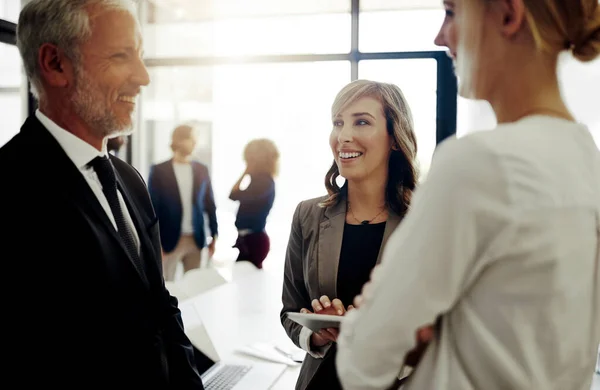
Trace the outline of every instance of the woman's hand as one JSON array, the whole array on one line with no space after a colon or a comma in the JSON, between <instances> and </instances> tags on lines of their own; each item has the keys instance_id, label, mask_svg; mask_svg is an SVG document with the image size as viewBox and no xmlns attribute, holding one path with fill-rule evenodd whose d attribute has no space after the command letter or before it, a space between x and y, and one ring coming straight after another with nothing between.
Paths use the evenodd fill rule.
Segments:
<instances>
[{"instance_id":1,"label":"woman's hand","mask_svg":"<svg viewBox=\"0 0 600 390\"><path fill-rule=\"evenodd\" d=\"M415 332L415 336L416 346L410 351L406 354L405 359L405 364L410 367L416 367L420 361L431 340L435 337L435 330L433 325L428 325L420 328Z\"/></svg>"},{"instance_id":2,"label":"woman's hand","mask_svg":"<svg viewBox=\"0 0 600 390\"><path fill-rule=\"evenodd\" d=\"M314 314L322 314L343 316L347 311L340 299L336 299L330 300L328 296L323 295L318 299L314 299L311 303ZM331 342L336 342L340 330L336 328L326 328L313 333L311 337L311 344L316 347L321 347ZM305 313L311 313L311 311L303 308L300 312ZM352 305L349 305L348 310L353 309Z\"/></svg>"}]
</instances>

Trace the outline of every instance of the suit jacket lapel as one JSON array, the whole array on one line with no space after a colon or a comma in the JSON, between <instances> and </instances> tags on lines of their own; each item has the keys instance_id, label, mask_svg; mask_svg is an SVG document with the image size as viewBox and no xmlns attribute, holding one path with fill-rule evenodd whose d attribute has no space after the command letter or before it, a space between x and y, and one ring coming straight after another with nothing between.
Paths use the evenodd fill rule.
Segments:
<instances>
[{"instance_id":1,"label":"suit jacket lapel","mask_svg":"<svg viewBox=\"0 0 600 390\"><path fill-rule=\"evenodd\" d=\"M22 128L24 135L31 139L32 151L42 157L42 161L50 161L51 164L43 165L40 169L48 169L48 172L41 173L41 177L52 178L52 185L55 191L62 193L66 198L70 198L71 202L83 215L95 215L100 222L106 232L110 234L124 253L129 257L124 244L93 191L77 167L72 162L56 140L35 116L28 118Z\"/></svg>"},{"instance_id":2,"label":"suit jacket lapel","mask_svg":"<svg viewBox=\"0 0 600 390\"><path fill-rule=\"evenodd\" d=\"M56 140L35 116L28 118L23 127L23 130L27 136L32 138L34 147L38 149L37 153L46 161L51 161L52 163L39 168L44 169L49 168L50 171L41 177L51 177L54 184L53 186L55 191L62 192L67 197L71 198L73 204L79 208L81 212L87 214L86 210L90 210L96 215L107 230L120 242L120 239L110 220L90 187L78 168L72 162ZM60 171L60 175L55 173Z\"/></svg>"},{"instance_id":3,"label":"suit jacket lapel","mask_svg":"<svg viewBox=\"0 0 600 390\"><path fill-rule=\"evenodd\" d=\"M192 172L192 201L194 208L196 205L196 200L198 197L199 190L200 188L200 183L201 185L197 172L198 168L199 168L195 162L191 162Z\"/></svg>"},{"instance_id":4,"label":"suit jacket lapel","mask_svg":"<svg viewBox=\"0 0 600 390\"><path fill-rule=\"evenodd\" d=\"M320 224L318 242L318 252L317 256L318 268L319 290L321 295L326 295L331 298L337 297L337 277L345 221L346 201L343 197L336 205L326 208L323 214L323 218Z\"/></svg>"},{"instance_id":5,"label":"suit jacket lapel","mask_svg":"<svg viewBox=\"0 0 600 390\"><path fill-rule=\"evenodd\" d=\"M178 199L180 204L181 195L179 191L179 184L178 184L175 172L175 162L173 158L169 162L166 172L167 173L166 180L167 181L166 186L166 190L169 191L169 190L173 191L173 199ZM181 208L180 213L183 212Z\"/></svg>"}]
</instances>

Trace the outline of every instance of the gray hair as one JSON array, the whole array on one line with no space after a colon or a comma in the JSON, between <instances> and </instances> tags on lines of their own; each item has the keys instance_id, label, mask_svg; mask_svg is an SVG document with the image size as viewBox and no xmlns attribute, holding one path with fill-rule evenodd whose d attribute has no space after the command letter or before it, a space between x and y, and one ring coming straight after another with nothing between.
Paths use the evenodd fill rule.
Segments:
<instances>
[{"instance_id":1,"label":"gray hair","mask_svg":"<svg viewBox=\"0 0 600 390\"><path fill-rule=\"evenodd\" d=\"M98 5L107 10L124 10L136 16L135 3L131 0L31 0L21 11L17 26L17 46L20 52L26 74L31 84L31 91L36 99L43 98L43 93L38 58L39 50L44 43L50 43L59 47L64 51L66 56L74 62L77 68L80 63L80 46L91 37L91 29L88 11L88 7Z\"/></svg>"}]
</instances>

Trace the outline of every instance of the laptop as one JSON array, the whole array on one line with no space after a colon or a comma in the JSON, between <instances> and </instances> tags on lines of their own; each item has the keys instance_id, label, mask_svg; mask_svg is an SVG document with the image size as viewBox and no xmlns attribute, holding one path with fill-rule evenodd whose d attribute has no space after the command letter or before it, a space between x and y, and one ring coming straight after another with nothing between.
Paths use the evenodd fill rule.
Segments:
<instances>
[{"instance_id":1,"label":"laptop","mask_svg":"<svg viewBox=\"0 0 600 390\"><path fill-rule=\"evenodd\" d=\"M246 359L241 359L237 361L221 361L212 341L196 309L192 303L188 303L180 305L186 334L193 344L197 368L200 374L205 390L268 390L283 374L287 366L286 364L254 362Z\"/></svg>"}]
</instances>

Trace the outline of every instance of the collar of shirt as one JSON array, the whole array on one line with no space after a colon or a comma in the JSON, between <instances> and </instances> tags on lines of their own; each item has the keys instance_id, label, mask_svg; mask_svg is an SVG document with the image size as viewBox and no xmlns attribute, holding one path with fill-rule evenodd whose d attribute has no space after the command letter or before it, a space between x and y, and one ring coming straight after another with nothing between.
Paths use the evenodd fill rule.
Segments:
<instances>
[{"instance_id":1,"label":"collar of shirt","mask_svg":"<svg viewBox=\"0 0 600 390\"><path fill-rule=\"evenodd\" d=\"M89 144L68 131L59 126L38 109L35 112L36 117L52 135L60 145L67 155L78 168L82 170L86 169L87 164L97 156L108 156L104 146L102 153Z\"/></svg>"}]
</instances>

